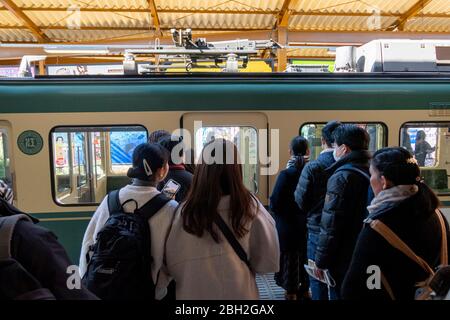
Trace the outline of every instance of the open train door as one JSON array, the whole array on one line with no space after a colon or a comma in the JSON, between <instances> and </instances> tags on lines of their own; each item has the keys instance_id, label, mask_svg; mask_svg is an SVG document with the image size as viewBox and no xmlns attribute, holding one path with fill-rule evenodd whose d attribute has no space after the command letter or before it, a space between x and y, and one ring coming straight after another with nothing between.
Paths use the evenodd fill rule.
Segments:
<instances>
[{"instance_id":1,"label":"open train door","mask_svg":"<svg viewBox=\"0 0 450 320\"><path fill-rule=\"evenodd\" d=\"M183 115L181 119L181 127L189 131L195 159L199 156L204 145L213 138L224 138L235 143L238 149L243 165L243 177L244 183L248 189L256 195L264 205L268 205L269 191L268 180L269 176L265 174L266 158L261 155L268 155L268 121L267 117L264 113L254 112L191 112Z\"/></svg>"}]
</instances>

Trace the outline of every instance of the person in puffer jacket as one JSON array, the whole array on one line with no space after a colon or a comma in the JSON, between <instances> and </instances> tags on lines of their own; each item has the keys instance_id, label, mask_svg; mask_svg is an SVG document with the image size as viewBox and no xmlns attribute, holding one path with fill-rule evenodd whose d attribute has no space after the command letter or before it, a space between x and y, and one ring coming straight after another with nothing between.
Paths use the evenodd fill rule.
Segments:
<instances>
[{"instance_id":1,"label":"person in puffer jacket","mask_svg":"<svg viewBox=\"0 0 450 320\"><path fill-rule=\"evenodd\" d=\"M334 286L329 285L329 296L330 300L340 299L340 290L342 282L350 263L357 239L367 214L367 206L370 177L369 173L369 163L370 155L367 150L370 138L365 130L355 125L343 124L335 130L334 134L336 149L332 152L336 162L325 171L330 177L327 184L327 191L321 219L320 233L315 258L318 278L323 278L324 270L328 270L329 274L334 280Z\"/></svg>"},{"instance_id":2,"label":"person in puffer jacket","mask_svg":"<svg viewBox=\"0 0 450 320\"><path fill-rule=\"evenodd\" d=\"M325 170L332 165L335 161L333 157L333 146L334 140L333 131L342 124L337 121L330 121L323 127L321 141L323 150L315 161L307 163L302 172L295 191L295 200L300 210L300 214L307 219L307 255L308 259L315 259L316 248L320 231L320 224L326 191L328 176ZM328 300L328 287L323 283L310 276L310 287L313 300Z\"/></svg>"}]
</instances>

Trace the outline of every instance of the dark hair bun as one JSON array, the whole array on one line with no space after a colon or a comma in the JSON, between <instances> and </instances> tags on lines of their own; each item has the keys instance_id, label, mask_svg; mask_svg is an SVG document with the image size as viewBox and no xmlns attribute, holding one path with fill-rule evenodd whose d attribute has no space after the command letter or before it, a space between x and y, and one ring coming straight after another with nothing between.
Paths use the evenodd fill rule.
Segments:
<instances>
[{"instance_id":1,"label":"dark hair bun","mask_svg":"<svg viewBox=\"0 0 450 320\"><path fill-rule=\"evenodd\" d=\"M373 154L372 164L384 177L392 182L396 185L403 185L414 184L420 181L420 168L410 152L404 148L398 147L393 148L384 148L377 151Z\"/></svg>"},{"instance_id":2,"label":"dark hair bun","mask_svg":"<svg viewBox=\"0 0 450 320\"><path fill-rule=\"evenodd\" d=\"M152 176L154 172L161 168L168 162L169 154L167 150L158 144L154 143L144 143L137 146L133 152L132 161L132 167L127 171L127 176L131 178L135 178L143 180L148 180Z\"/></svg>"}]
</instances>

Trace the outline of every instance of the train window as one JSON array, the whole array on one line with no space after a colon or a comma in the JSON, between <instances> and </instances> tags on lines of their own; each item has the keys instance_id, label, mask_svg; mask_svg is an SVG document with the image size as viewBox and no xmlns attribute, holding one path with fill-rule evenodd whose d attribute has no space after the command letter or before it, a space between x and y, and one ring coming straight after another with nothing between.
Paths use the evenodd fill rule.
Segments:
<instances>
[{"instance_id":1,"label":"train window","mask_svg":"<svg viewBox=\"0 0 450 320\"><path fill-rule=\"evenodd\" d=\"M253 193L257 193L258 191L259 178L258 169L258 163L257 159L258 155L258 150L257 131L254 127L244 126L206 126L208 127L203 127L196 131L195 138L195 149L196 159L198 159L205 144L213 139L218 138L226 139L235 143L239 152L243 166L243 178L245 186Z\"/></svg>"},{"instance_id":2,"label":"train window","mask_svg":"<svg viewBox=\"0 0 450 320\"><path fill-rule=\"evenodd\" d=\"M141 126L81 127L56 127L51 132L52 167L53 173L52 178L54 198L58 205L89 205L98 204L109 191L119 188L129 183L126 173L131 164L132 152L137 145L147 141L147 130Z\"/></svg>"},{"instance_id":3,"label":"train window","mask_svg":"<svg viewBox=\"0 0 450 320\"><path fill-rule=\"evenodd\" d=\"M383 123L367 123L360 122L356 123L352 123L365 129L369 133L370 139L369 147L369 151L373 153L377 150L387 146L388 131L386 125ZM300 134L308 140L310 147L311 154L310 157L312 160L316 159L322 150L321 145L321 132L326 123L309 123L303 125L300 129Z\"/></svg>"},{"instance_id":4,"label":"train window","mask_svg":"<svg viewBox=\"0 0 450 320\"><path fill-rule=\"evenodd\" d=\"M11 186L12 180L10 168L10 158L8 144L8 132L6 128L4 128L0 127L0 179L4 182L10 186Z\"/></svg>"},{"instance_id":5,"label":"train window","mask_svg":"<svg viewBox=\"0 0 450 320\"><path fill-rule=\"evenodd\" d=\"M146 131L142 131L142 127L139 131L128 131L124 132L118 131L113 131L109 133L109 153L111 154L110 169L110 173L114 175L125 175L129 168L132 162L132 153L134 149L137 145L142 143L147 142L147 135Z\"/></svg>"},{"instance_id":6,"label":"train window","mask_svg":"<svg viewBox=\"0 0 450 320\"><path fill-rule=\"evenodd\" d=\"M440 195L450 195L449 187L450 159L450 122L410 122L403 125L400 130L400 145L411 152L414 156L421 168L421 174L427 184L432 188Z\"/></svg>"}]
</instances>

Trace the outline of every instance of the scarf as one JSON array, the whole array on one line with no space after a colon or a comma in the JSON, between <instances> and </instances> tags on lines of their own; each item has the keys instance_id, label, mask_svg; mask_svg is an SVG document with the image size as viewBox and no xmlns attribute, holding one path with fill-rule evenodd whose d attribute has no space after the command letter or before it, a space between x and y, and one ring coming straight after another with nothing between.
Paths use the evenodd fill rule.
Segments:
<instances>
[{"instance_id":1,"label":"scarf","mask_svg":"<svg viewBox=\"0 0 450 320\"><path fill-rule=\"evenodd\" d=\"M292 157L288 160L286 168L288 169L293 167L300 168L308 161L309 157L299 156L290 156Z\"/></svg>"},{"instance_id":2,"label":"scarf","mask_svg":"<svg viewBox=\"0 0 450 320\"><path fill-rule=\"evenodd\" d=\"M371 203L367 208L370 214L383 210L384 211L393 207L402 201L414 195L418 192L418 185L399 185L382 191L373 199Z\"/></svg>"}]
</instances>

